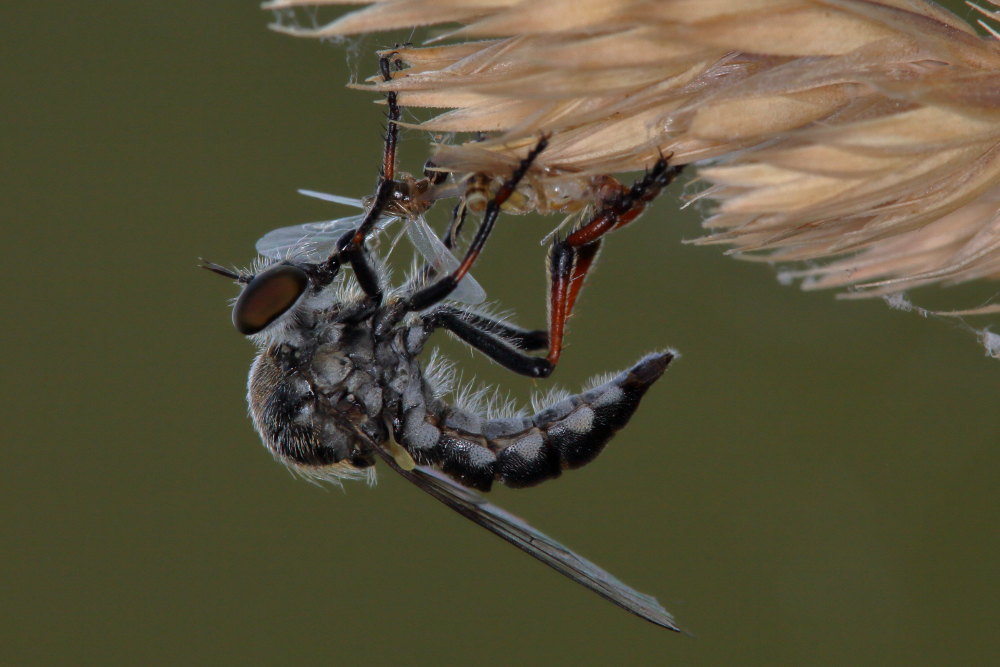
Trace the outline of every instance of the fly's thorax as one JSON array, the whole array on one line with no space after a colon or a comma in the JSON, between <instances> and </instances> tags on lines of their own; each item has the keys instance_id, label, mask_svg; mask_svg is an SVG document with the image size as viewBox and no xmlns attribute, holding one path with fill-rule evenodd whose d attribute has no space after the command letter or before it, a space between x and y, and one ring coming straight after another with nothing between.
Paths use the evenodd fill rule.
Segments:
<instances>
[{"instance_id":1,"label":"fly's thorax","mask_svg":"<svg viewBox=\"0 0 1000 667\"><path fill-rule=\"evenodd\" d=\"M379 384L382 389L384 423L391 425L398 438L402 437L400 430L408 420L422 419L430 413L439 412L441 404L439 394L443 391L450 366L437 360L437 355L433 355L426 371L418 358L431 332L423 322L399 326L390 336L376 343L376 362Z\"/></svg>"},{"instance_id":2,"label":"fly's thorax","mask_svg":"<svg viewBox=\"0 0 1000 667\"><path fill-rule=\"evenodd\" d=\"M251 368L248 384L248 401L252 420L265 445L277 459L306 476L336 478L366 476L361 470L374 464L371 439L378 436L379 427L372 428L368 422L382 411L381 393L370 374L358 368L336 343L327 343L301 349L285 343L270 346L258 354Z\"/></svg>"},{"instance_id":3,"label":"fly's thorax","mask_svg":"<svg viewBox=\"0 0 1000 667\"><path fill-rule=\"evenodd\" d=\"M389 392L397 396L402 394L414 383L420 384L422 374L417 358L429 333L422 325L402 326L395 329L390 336L377 342L374 349L374 366L373 371L377 377L379 384Z\"/></svg>"}]
</instances>

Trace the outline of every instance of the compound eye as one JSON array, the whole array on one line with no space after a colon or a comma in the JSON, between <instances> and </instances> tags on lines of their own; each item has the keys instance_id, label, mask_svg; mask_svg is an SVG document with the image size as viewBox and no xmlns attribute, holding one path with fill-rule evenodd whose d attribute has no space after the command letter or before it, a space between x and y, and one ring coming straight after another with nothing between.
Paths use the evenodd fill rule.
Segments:
<instances>
[{"instance_id":1,"label":"compound eye","mask_svg":"<svg viewBox=\"0 0 1000 667\"><path fill-rule=\"evenodd\" d=\"M310 283L308 277L304 271L297 267L289 265L278 265L255 276L244 289L238 299L233 312L233 322L238 331L245 335L254 334L262 330L294 305Z\"/></svg>"}]
</instances>

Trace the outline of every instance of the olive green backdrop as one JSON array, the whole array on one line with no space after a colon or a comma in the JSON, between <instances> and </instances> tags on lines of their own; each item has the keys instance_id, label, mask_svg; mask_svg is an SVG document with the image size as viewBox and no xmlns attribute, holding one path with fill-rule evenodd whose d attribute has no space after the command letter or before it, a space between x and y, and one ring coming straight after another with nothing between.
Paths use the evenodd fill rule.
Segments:
<instances>
[{"instance_id":1,"label":"olive green backdrop","mask_svg":"<svg viewBox=\"0 0 1000 667\"><path fill-rule=\"evenodd\" d=\"M536 489L495 492L493 499L662 601L697 638L675 635L645 624L563 579L383 470L377 489L351 483L344 492L295 480L265 453L245 416L244 381L253 349L228 323L233 285L196 268L200 255L222 263L247 263L256 238L273 227L343 215L343 209L296 195L301 186L361 197L372 190L380 153L381 111L368 93L344 91L346 80L374 71L372 51L395 37L333 45L275 35L253 1L14 3L4 10L3 228L6 242L3 341L3 505L0 660L6 664L675 664L708 665L979 664L999 658L1000 449L996 394L999 368L960 325L778 285L771 267L729 260L718 249L681 246L699 233L695 212L678 213L675 189L629 230L614 235L579 307L566 354L554 381L574 389L592 374L623 368L650 349L674 346L684 354L597 463ZM555 221L505 216L475 273L489 291L530 325L544 321L544 249L537 242ZM526 398L534 384L494 367L440 336L464 372ZM922 302L972 306L998 290L993 286L918 294ZM402 141L407 168L420 168L427 138L411 131Z\"/></svg>"}]
</instances>

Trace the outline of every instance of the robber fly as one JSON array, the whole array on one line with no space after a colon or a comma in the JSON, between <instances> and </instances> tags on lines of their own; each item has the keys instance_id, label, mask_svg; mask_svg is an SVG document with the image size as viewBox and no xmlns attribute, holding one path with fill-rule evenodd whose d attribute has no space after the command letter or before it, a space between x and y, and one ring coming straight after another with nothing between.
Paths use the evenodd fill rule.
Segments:
<instances>
[{"instance_id":1,"label":"robber fly","mask_svg":"<svg viewBox=\"0 0 1000 667\"><path fill-rule=\"evenodd\" d=\"M558 400L531 416L490 417L442 401L440 375L420 364L419 357L432 332L442 327L504 366L533 377L540 359L526 353L546 346L547 332L522 329L478 312L446 303L468 272L499 209L546 145L543 137L488 203L483 222L459 266L451 271L423 273L426 284L390 289L383 263L366 250L365 242L382 218L369 211L355 228L346 230L328 258L310 256L312 240L304 240L305 253L293 246L282 250L283 258L244 273L209 264L205 267L232 279L244 287L234 307L233 323L259 347L250 371L248 398L252 420L265 445L278 460L306 476L325 479L366 478L378 459L439 501L603 597L658 626L678 630L670 614L651 597L638 592L514 516L488 503L473 490L488 491L495 481L513 487L529 487L591 462L620 428L628 422L646 391L664 372L674 356L671 352L651 353L624 372L584 392ZM278 246L278 234L264 244L266 250ZM351 278L340 271L348 261L354 269Z\"/></svg>"}]
</instances>

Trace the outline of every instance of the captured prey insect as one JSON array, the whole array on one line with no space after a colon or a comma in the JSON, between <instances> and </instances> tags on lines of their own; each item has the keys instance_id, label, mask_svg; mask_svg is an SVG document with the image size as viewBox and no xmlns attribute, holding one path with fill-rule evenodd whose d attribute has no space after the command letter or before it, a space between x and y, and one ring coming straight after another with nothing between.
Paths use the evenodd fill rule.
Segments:
<instances>
[{"instance_id":1,"label":"captured prey insect","mask_svg":"<svg viewBox=\"0 0 1000 667\"><path fill-rule=\"evenodd\" d=\"M252 420L265 445L278 460L307 476L324 479L368 478L377 458L436 499L610 601L661 627L678 630L671 615L653 598L632 589L607 572L479 496L472 489L488 491L495 481L515 488L535 485L592 461L629 420L648 389L664 372L675 355L669 351L647 355L628 370L579 394L559 400L531 416L486 416L443 402L434 370L422 367L419 357L433 331L442 327L508 368L527 370L538 359L525 353L546 346L546 332L525 330L477 312L445 304L469 269L487 232L480 227L458 269L423 286L390 289L382 261L362 248L334 250L329 258L313 260L292 257L271 263L254 273L235 272L215 265L205 266L244 285L234 308L234 324L259 347L249 377L248 398ZM513 191L544 144L544 139L523 161L488 204L484 220L494 218L505 194ZM355 269L352 277L339 270L348 260Z\"/></svg>"},{"instance_id":2,"label":"captured prey insect","mask_svg":"<svg viewBox=\"0 0 1000 667\"><path fill-rule=\"evenodd\" d=\"M536 358L530 365L511 369L535 377L547 377L552 373L561 355L566 326L588 273L593 267L605 235L634 221L644 210L682 171L684 165L670 165L664 155L629 188L609 175L577 179L567 173L562 190L531 185L535 180L530 173L522 174L513 188L508 188L509 180L497 174L475 173L460 176L457 183L446 183L447 175L430 162L424 168L425 177L419 180L405 174L396 179L396 157L401 111L396 92L390 89L386 93L388 120L379 184L366 217L349 241L343 241L339 249L352 263L360 281L370 292L375 286L359 264L362 242L375 224L386 215L398 217L420 217L436 200L457 195L461 198L443 242L449 249L453 246L469 211L482 214L478 246L468 255L473 262L493 227L500 210L516 213L541 212L569 212L576 223L564 239L554 236L548 258L549 294L546 356ZM393 81L393 70L399 71L404 66L396 51L380 52L379 77L385 84ZM530 166L546 143L544 136L527 160L521 159L518 168L526 164ZM469 268L463 263L460 278ZM498 207L489 205L499 200Z\"/></svg>"}]
</instances>

